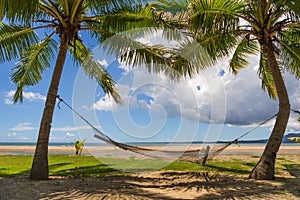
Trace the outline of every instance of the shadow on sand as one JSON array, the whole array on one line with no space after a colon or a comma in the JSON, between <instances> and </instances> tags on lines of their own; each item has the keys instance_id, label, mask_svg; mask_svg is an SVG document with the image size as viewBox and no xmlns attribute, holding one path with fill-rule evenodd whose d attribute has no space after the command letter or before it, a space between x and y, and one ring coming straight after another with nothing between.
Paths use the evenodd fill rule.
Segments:
<instances>
[{"instance_id":1,"label":"shadow on sand","mask_svg":"<svg viewBox=\"0 0 300 200\"><path fill-rule=\"evenodd\" d=\"M274 181L257 181L239 177L208 173L206 172L196 172L161 171L157 172L138 173L131 175L113 175L86 177L81 177L77 176L66 178L54 176L48 181L38 181L34 182L23 176L19 176L12 178L4 178L0 179L0 189L1 199L164 199L168 200L179 199L257 199L281 199L284 197L300 198L299 191L295 191L295 181L297 181L299 187L299 177L288 179L280 178ZM85 169L83 167L77 170L91 170L89 167ZM299 165L295 166L288 166L299 168Z\"/></svg>"}]
</instances>

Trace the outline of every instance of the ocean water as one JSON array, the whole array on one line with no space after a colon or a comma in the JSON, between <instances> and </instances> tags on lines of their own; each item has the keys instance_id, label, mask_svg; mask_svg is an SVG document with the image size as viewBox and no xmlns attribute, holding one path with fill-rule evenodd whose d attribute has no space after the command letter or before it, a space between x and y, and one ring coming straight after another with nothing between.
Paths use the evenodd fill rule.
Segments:
<instances>
[{"instance_id":1,"label":"ocean water","mask_svg":"<svg viewBox=\"0 0 300 200\"><path fill-rule=\"evenodd\" d=\"M151 149L151 146L162 146L160 147L169 146L193 146L201 148L208 145L216 145L220 146L228 144L225 142L214 143L188 142L177 142L173 143L165 142L148 142L150 143L142 142L136 142L134 143L127 143L127 144L135 146L140 146L147 147ZM17 150L19 145L20 146L36 146L36 142L0 142L0 146L15 146ZM3 152L4 154L11 155L33 155L34 152L11 151L7 152ZM68 146L70 147L74 147L74 142L68 142L66 143L49 143L49 146L60 146L64 147ZM107 155L107 152L96 152L98 153L93 152L85 151L81 154L86 155L92 155L103 156ZM88 149L88 147L97 146L101 147L102 146L112 146L112 145L105 143L86 143L85 145ZM244 143L240 143L237 145L244 146L264 146L267 144L265 143L248 143L242 142ZM261 154L261 152L223 152L220 154ZM282 146L300 146L300 143L282 143ZM118 151L117 154L120 155L130 155L131 152L125 151ZM49 152L49 154L73 154L73 152ZM296 152L291 152L285 152L288 154L299 154ZM237 144L231 144L235 146ZM133 153L133 155L138 155L134 153ZM74 152L75 154L75 149Z\"/></svg>"},{"instance_id":2,"label":"ocean water","mask_svg":"<svg viewBox=\"0 0 300 200\"><path fill-rule=\"evenodd\" d=\"M130 142L126 143L126 144L134 146L149 146L147 147L156 146L200 146L215 145L213 144L220 145L225 145L228 143L226 142L209 143L195 142ZM0 146L36 146L36 142L0 142ZM74 146L74 142L61 142L59 143L49 143L49 146ZM238 143L238 145L245 146L264 146L267 144L265 143L260 143L245 142L241 143ZM83 145L88 146L112 146L112 145L105 143L86 143ZM283 143L280 145L285 146L300 146L300 143ZM237 144L233 144L231 145L235 145Z\"/></svg>"},{"instance_id":3,"label":"ocean water","mask_svg":"<svg viewBox=\"0 0 300 200\"><path fill-rule=\"evenodd\" d=\"M125 144L127 144L135 146L164 146L168 145L177 146L203 146L216 144L218 145L227 144L227 142L208 143L196 142L129 142ZM0 146L36 146L36 142L0 142ZM265 146L266 144L267 143L263 143L241 142L243 143L238 143L239 145L246 146ZM62 143L64 142L60 143L49 143L49 146L74 146L74 142L68 142ZM110 144L104 143L85 143L85 146L111 146ZM300 146L300 143L283 143L280 145L285 146ZM236 144L231 144L234 145Z\"/></svg>"}]
</instances>

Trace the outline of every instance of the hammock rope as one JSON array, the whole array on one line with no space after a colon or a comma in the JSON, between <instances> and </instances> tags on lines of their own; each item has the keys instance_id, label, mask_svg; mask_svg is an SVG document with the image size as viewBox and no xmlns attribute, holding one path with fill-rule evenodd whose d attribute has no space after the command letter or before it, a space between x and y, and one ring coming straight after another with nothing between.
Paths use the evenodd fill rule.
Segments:
<instances>
[{"instance_id":1,"label":"hammock rope","mask_svg":"<svg viewBox=\"0 0 300 200\"><path fill-rule=\"evenodd\" d=\"M223 151L232 144L237 144L239 140L252 132L272 119L278 115L276 114L262 122L252 129L246 132L237 138L231 141L224 145L214 146L211 150L209 146L206 148L200 148L193 150L180 151L176 151L160 150L147 148L121 143L114 140L100 130L92 124L84 117L58 95L55 97L59 100L58 104L58 108L61 109L60 104L62 103L66 105L69 109L79 117L93 129L98 134L94 134L94 137L107 143L126 151L130 151L136 153L149 157L160 159L170 159L176 155L177 160L200 163L201 159L207 160L209 155L209 159L211 159ZM202 162L203 165L206 162Z\"/></svg>"}]
</instances>

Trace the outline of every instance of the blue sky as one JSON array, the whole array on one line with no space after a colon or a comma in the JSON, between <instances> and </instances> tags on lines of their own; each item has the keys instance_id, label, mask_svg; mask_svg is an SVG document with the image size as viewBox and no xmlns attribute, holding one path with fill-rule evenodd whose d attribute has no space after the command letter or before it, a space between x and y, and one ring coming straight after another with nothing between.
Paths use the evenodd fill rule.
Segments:
<instances>
[{"instance_id":1,"label":"blue sky","mask_svg":"<svg viewBox=\"0 0 300 200\"><path fill-rule=\"evenodd\" d=\"M105 54L102 49L93 44L95 57L112 75L118 83L117 88L126 104L122 106L117 105L97 86L96 82L86 77L78 66L74 66L72 60L67 59L59 89L59 93L62 98L73 106L97 127L111 137L120 142L148 141L186 141L203 140L207 141L226 140L232 140L254 127L277 112L277 102L269 98L267 93L263 91L256 73L258 62L255 56L249 58L250 63L249 67L243 70L236 76L229 73L226 60L211 68L203 71L191 79L187 79L180 82L171 81L163 74L150 74L142 67L134 69L120 64L114 56ZM11 82L9 77L15 62L0 64L0 108L1 112L0 135L0 142L35 142L38 134L38 130L45 98L53 68L46 71L43 76L43 80L37 85L25 89L23 103L12 104L12 95L17 87ZM50 142L70 142L82 138L88 138L88 142L95 142L91 128L77 117L65 106L61 104L61 109L55 108ZM285 73L284 75L293 109L300 110L300 97L299 86L300 82L296 81L292 75ZM272 121L243 139L255 139L268 138L274 121ZM300 132L300 124L296 120L297 116L292 113L287 132ZM138 38L144 42L154 44L164 42L160 38L160 31L144 38Z\"/></svg>"}]
</instances>

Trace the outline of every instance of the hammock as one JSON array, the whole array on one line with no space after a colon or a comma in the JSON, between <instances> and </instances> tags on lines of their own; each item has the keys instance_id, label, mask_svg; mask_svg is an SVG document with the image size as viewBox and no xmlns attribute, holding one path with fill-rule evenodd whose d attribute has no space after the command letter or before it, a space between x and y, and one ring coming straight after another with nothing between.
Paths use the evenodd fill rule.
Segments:
<instances>
[{"instance_id":1,"label":"hammock","mask_svg":"<svg viewBox=\"0 0 300 200\"><path fill-rule=\"evenodd\" d=\"M211 159L222 152L228 147L232 144L237 144L240 139L274 118L277 114L274 115L256 126L252 129L246 132L237 138L225 144L214 146L212 149L210 146L206 146L206 148L200 148L192 150L180 151L157 150L153 149L136 146L131 145L118 142L114 140L105 134L93 125L79 113L75 110L59 96L57 94L57 98L59 101L58 106L60 109L60 103L64 103L68 108L78 116L94 130L98 133L93 135L95 138L117 147L123 150L132 152L140 154L149 157L166 160L172 160L176 159L176 160L189 162L200 163L202 160L202 165L205 165L205 162L209 159Z\"/></svg>"}]
</instances>

